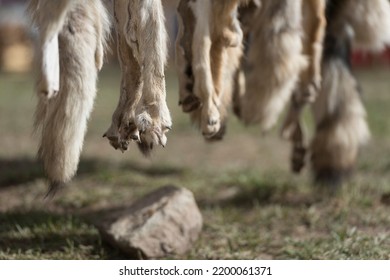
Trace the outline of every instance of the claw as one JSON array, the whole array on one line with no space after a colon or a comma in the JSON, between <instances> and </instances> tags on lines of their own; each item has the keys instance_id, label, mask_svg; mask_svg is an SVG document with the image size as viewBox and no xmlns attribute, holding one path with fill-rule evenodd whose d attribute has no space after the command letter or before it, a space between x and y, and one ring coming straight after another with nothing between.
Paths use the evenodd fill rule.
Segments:
<instances>
[{"instance_id":1,"label":"claw","mask_svg":"<svg viewBox=\"0 0 390 280\"><path fill-rule=\"evenodd\" d=\"M160 138L159 136L159 144L165 148L167 141L167 136L166 138L165 134L162 134Z\"/></svg>"},{"instance_id":2,"label":"claw","mask_svg":"<svg viewBox=\"0 0 390 280\"><path fill-rule=\"evenodd\" d=\"M131 140L138 142L140 141L140 134L137 128L133 133L129 136Z\"/></svg>"}]
</instances>

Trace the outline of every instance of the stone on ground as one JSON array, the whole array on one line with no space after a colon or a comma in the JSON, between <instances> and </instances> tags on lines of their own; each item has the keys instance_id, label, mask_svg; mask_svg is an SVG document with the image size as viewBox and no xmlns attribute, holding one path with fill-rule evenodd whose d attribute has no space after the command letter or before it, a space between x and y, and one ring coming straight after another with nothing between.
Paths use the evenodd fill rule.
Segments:
<instances>
[{"instance_id":1,"label":"stone on ground","mask_svg":"<svg viewBox=\"0 0 390 280\"><path fill-rule=\"evenodd\" d=\"M152 259L184 254L189 250L197 239L201 231L202 225L202 216L191 191L183 188L179 188L171 186L165 186L147 195L128 207L118 212L116 211L107 215L106 217L101 217L98 227L104 239L130 256L134 258L148 258Z\"/></svg>"}]
</instances>

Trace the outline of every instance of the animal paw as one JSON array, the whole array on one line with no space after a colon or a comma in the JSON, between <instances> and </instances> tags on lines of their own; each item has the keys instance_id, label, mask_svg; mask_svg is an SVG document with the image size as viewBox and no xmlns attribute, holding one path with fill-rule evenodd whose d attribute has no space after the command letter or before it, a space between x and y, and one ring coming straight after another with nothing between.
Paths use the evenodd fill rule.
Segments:
<instances>
[{"instance_id":1,"label":"animal paw","mask_svg":"<svg viewBox=\"0 0 390 280\"><path fill-rule=\"evenodd\" d=\"M203 136L207 139L211 138L220 131L221 126L220 115L220 114L217 107L213 104L213 106L210 102L208 107L207 105L202 108L201 121L201 128Z\"/></svg>"},{"instance_id":2,"label":"animal paw","mask_svg":"<svg viewBox=\"0 0 390 280\"><path fill-rule=\"evenodd\" d=\"M161 146L165 147L167 143L167 139L166 134L171 128L172 124L171 123L170 118L161 118L160 116L153 118L147 111L143 111L142 113L137 116L137 125L140 132L140 140L138 143L140 150L145 156L149 156L154 147Z\"/></svg>"},{"instance_id":3,"label":"animal paw","mask_svg":"<svg viewBox=\"0 0 390 280\"><path fill-rule=\"evenodd\" d=\"M134 141L139 142L140 138L139 131L134 122L135 121L128 120L126 121L122 120L123 121L119 124L114 120L107 132L102 136L107 138L110 144L114 149L118 149L123 152L127 150L131 142Z\"/></svg>"}]
</instances>

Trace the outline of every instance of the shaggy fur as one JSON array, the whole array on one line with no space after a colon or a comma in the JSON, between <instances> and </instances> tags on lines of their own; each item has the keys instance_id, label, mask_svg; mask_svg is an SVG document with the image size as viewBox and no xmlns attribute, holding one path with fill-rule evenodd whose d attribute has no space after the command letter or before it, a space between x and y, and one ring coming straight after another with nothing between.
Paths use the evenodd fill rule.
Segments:
<instances>
[{"instance_id":1,"label":"shaggy fur","mask_svg":"<svg viewBox=\"0 0 390 280\"><path fill-rule=\"evenodd\" d=\"M263 0L261 3L260 15L255 18L251 34L251 41L246 62L247 66L246 77L246 92L242 97L240 102L241 110L240 115L242 120L247 124L252 124L259 123L263 130L268 130L276 123L277 119L283 108L290 98L293 90L297 83L300 73L308 63L302 53L302 0L295 1L285 0L278 1L270 0Z\"/></svg>"},{"instance_id":2,"label":"shaggy fur","mask_svg":"<svg viewBox=\"0 0 390 280\"><path fill-rule=\"evenodd\" d=\"M163 10L160 0L147 0L122 1L116 0L114 4L114 13L118 43L118 52L122 73L121 89L119 102L112 118L112 123L105 135L115 149L127 150L131 140L138 142L139 148L147 156L156 144L165 146L167 141L165 133L171 129L172 124L170 114L166 104L166 96L164 71L167 55L167 36L165 28Z\"/></svg>"},{"instance_id":3,"label":"shaggy fur","mask_svg":"<svg viewBox=\"0 0 390 280\"><path fill-rule=\"evenodd\" d=\"M235 0L223 1L183 0L178 5L179 21L179 34L176 44L176 59L179 77L179 103L182 107L184 112L191 112L191 117L194 123L198 124L205 138L211 140L220 139L224 132L228 106L230 105L233 85L231 81L238 66L241 55L242 32L237 17L238 5L243 1Z\"/></svg>"},{"instance_id":4,"label":"shaggy fur","mask_svg":"<svg viewBox=\"0 0 390 280\"><path fill-rule=\"evenodd\" d=\"M50 192L55 192L59 186L69 181L76 172L87 126L87 121L93 106L96 90L97 71L101 68L103 59L103 51L109 28L108 16L101 2L93 0L79 1L67 1L73 4L55 6L59 9L61 6L64 10L52 10L53 1L40 0L30 2L30 9L41 34L55 26L54 30L59 30L58 36L59 72L60 77L58 94L49 99L45 96L39 95L35 119L35 127L40 135L39 157L42 159L46 173L51 185ZM55 11L62 15L57 18L49 16ZM39 81L37 91L41 92L41 85ZM66 1L58 1L64 4Z\"/></svg>"},{"instance_id":5,"label":"shaggy fur","mask_svg":"<svg viewBox=\"0 0 390 280\"><path fill-rule=\"evenodd\" d=\"M356 160L360 146L364 144L368 141L370 133L367 123L365 110L361 102L356 81L348 68L343 61L337 58L331 58L324 63L323 68L323 86L320 95L313 107L316 124L316 133L311 146L312 152L312 164L317 179L321 181L325 180L333 182L340 180L342 175L348 174L352 169Z\"/></svg>"},{"instance_id":6,"label":"shaggy fur","mask_svg":"<svg viewBox=\"0 0 390 280\"><path fill-rule=\"evenodd\" d=\"M346 0L343 9L343 16L348 23L352 28L354 32L353 43L354 47L364 49L366 50L379 51L383 50L386 45L390 44L390 2L387 0Z\"/></svg>"},{"instance_id":7,"label":"shaggy fur","mask_svg":"<svg viewBox=\"0 0 390 280\"><path fill-rule=\"evenodd\" d=\"M327 16L328 24L324 48L324 55L322 69L323 81L321 91L318 98L313 106L313 110L316 123L316 133L311 145L312 155L312 166L317 180L333 183L339 183L343 175L347 174L353 169L358 153L360 146L366 143L369 138L369 130L366 119L366 112L361 102L357 83L350 70L350 54L352 39L352 34L349 29L343 9L346 2L333 0L327 2ZM364 16L359 20L365 21Z\"/></svg>"}]
</instances>

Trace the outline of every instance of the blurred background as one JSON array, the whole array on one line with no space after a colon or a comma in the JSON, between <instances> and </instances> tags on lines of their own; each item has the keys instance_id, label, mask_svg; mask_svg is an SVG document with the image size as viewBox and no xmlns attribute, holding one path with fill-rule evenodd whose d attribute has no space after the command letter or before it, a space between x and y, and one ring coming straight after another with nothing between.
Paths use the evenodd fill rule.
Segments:
<instances>
[{"instance_id":1,"label":"blurred background","mask_svg":"<svg viewBox=\"0 0 390 280\"><path fill-rule=\"evenodd\" d=\"M176 29L175 8L177 0L163 0L166 10L167 26L170 36L170 60L167 72L167 94L174 125L169 135L167 148L156 150L150 159L143 158L134 145L123 154L111 148L102 135L108 127L119 97L120 72L116 57L114 39L110 44L112 51L99 77L99 89L84 146L78 174L65 192L51 202L42 200L47 187L41 166L36 162L37 139L33 133L33 118L35 103L33 65L35 34L24 12L27 1L0 0L0 259L99 259L124 258L120 253L103 242L91 221L102 213L130 203L145 194L163 185L171 184L188 188L194 193L204 217L204 231L196 245L184 258L209 259L286 259L390 259L390 131L390 50L377 54L354 52L353 57L354 72L363 90L363 96L373 137L369 145L363 149L353 177L335 194L313 186L309 168L301 175L292 175L289 170L290 144L279 139L278 127L265 136L258 127L244 127L231 115L226 136L222 142L207 144L177 104L178 100L177 81L174 64L174 41ZM312 132L310 113L306 112L307 123Z\"/></svg>"}]
</instances>

